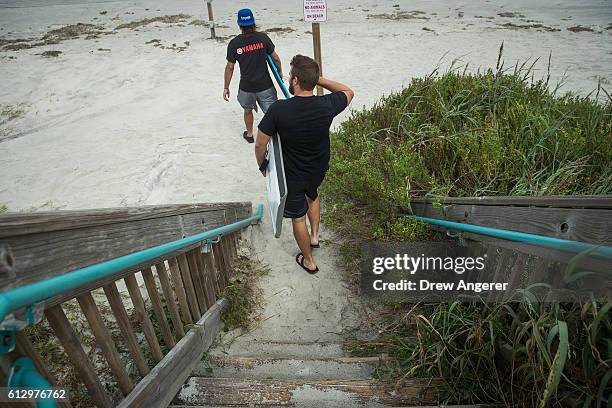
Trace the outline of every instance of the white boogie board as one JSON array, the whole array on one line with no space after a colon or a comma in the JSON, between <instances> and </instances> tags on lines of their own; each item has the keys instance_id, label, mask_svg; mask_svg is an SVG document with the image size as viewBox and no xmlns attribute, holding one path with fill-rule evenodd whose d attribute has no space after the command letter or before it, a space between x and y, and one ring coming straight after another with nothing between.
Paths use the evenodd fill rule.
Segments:
<instances>
[{"instance_id":1,"label":"white boogie board","mask_svg":"<svg viewBox=\"0 0 612 408\"><path fill-rule=\"evenodd\" d=\"M266 179L269 207L274 235L277 239L281 236L283 215L287 193L287 187L285 178L281 144L279 135L274 135L268 143L268 164L266 170Z\"/></svg>"},{"instance_id":2,"label":"white boogie board","mask_svg":"<svg viewBox=\"0 0 612 408\"><path fill-rule=\"evenodd\" d=\"M267 155L268 163L266 170L266 180L269 206L274 235L277 239L281 236L283 215L287 193L287 188L284 170L281 141L279 135L272 135L271 139L268 145L268 151ZM286 98L291 97L270 55L267 55L267 60L277 82L283 93Z\"/></svg>"}]
</instances>

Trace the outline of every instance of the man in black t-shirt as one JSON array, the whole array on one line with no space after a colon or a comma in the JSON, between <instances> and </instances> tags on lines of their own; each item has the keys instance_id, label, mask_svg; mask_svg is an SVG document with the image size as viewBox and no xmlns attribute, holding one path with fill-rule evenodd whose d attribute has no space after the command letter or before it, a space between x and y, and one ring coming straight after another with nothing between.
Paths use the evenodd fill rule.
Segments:
<instances>
[{"instance_id":1,"label":"man in black t-shirt","mask_svg":"<svg viewBox=\"0 0 612 408\"><path fill-rule=\"evenodd\" d=\"M290 83L289 90L295 97L275 102L261 120L255 146L257 163L260 167L265 159L266 147L271 137L280 137L288 191L283 215L286 219L291 217L294 236L301 251L296 258L296 263L311 274L319 271L312 255L312 248L319 248L320 201L317 191L326 174L330 157L330 147L329 132L333 118L345 109L351 101L354 95L353 91L345 85L319 77L319 66L313 59L297 54L291 61ZM313 89L317 84L333 93L321 97L313 95ZM306 224L306 214L310 223L310 233Z\"/></svg>"},{"instance_id":2,"label":"man in black t-shirt","mask_svg":"<svg viewBox=\"0 0 612 408\"><path fill-rule=\"evenodd\" d=\"M281 63L280 58L275 51L275 46L265 33L257 32L253 15L250 9L241 9L238 13L238 23L242 33L231 40L227 48L227 62L224 77L224 87L223 96L225 100L229 102L230 94L229 87L233 74L235 62L239 63L241 77L237 98L244 111L244 120L246 128L242 135L249 143L253 143L253 124L254 120L253 109L257 111L257 103L265 114L271 104L277 100L276 90L270 77L267 66L267 55L270 54L274 61L279 72L282 77Z\"/></svg>"}]
</instances>

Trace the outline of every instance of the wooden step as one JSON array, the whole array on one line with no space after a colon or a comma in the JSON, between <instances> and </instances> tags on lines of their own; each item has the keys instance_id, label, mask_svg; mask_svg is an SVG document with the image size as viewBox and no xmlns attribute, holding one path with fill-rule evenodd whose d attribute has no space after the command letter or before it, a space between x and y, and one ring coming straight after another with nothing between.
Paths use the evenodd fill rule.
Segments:
<instances>
[{"instance_id":1,"label":"wooden step","mask_svg":"<svg viewBox=\"0 0 612 408\"><path fill-rule=\"evenodd\" d=\"M247 379L190 377L170 406L180 407L191 406L213 406L217 407L242 406L281 407L289 406L304 407L313 406L346 408L355 407L392 406L416 406L435 403L437 399L436 387L439 381L414 379L406 380L400 385L368 379L329 380Z\"/></svg>"},{"instance_id":2,"label":"wooden step","mask_svg":"<svg viewBox=\"0 0 612 408\"><path fill-rule=\"evenodd\" d=\"M343 343L337 342L317 341L313 342L268 340L266 339L248 340L243 337L240 337L226 345L221 344L209 351L209 355L226 356L226 355L247 357L252 356L258 356L263 358L280 357L286 357L301 358L311 356L318 356L327 358L332 357L342 357L346 355L343 349Z\"/></svg>"},{"instance_id":3,"label":"wooden step","mask_svg":"<svg viewBox=\"0 0 612 408\"><path fill-rule=\"evenodd\" d=\"M192 375L206 377L241 378L267 379L271 378L280 379L340 379L344 378L359 379L366 379L371 378L374 368L379 364L388 362L392 359L385 356L371 357L304 357L289 356L285 357L248 357L215 355L206 357L205 361L198 365Z\"/></svg>"}]
</instances>

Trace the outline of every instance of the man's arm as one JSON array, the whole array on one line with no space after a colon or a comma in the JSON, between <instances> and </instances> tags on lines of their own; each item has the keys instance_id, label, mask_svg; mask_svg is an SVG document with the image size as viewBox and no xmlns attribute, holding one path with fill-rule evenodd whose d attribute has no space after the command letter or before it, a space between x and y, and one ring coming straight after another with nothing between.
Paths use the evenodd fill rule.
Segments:
<instances>
[{"instance_id":1,"label":"man's arm","mask_svg":"<svg viewBox=\"0 0 612 408\"><path fill-rule=\"evenodd\" d=\"M230 95L229 88L232 77L233 76L234 68L235 63L232 63L228 61L225 68L224 79L224 87L223 96L226 101L229 101Z\"/></svg>"},{"instance_id":2,"label":"man's arm","mask_svg":"<svg viewBox=\"0 0 612 408\"><path fill-rule=\"evenodd\" d=\"M354 92L347 86L341 83L321 77L320 78L317 84L331 92L336 92L341 91L345 93L347 100L347 106L350 104L354 96Z\"/></svg>"},{"instance_id":3,"label":"man's arm","mask_svg":"<svg viewBox=\"0 0 612 408\"><path fill-rule=\"evenodd\" d=\"M255 143L255 154L257 162L258 167L262 167L261 166L265 158L268 143L271 137L260 130L258 131ZM263 175L266 176L265 171L261 171Z\"/></svg>"},{"instance_id":4,"label":"man's arm","mask_svg":"<svg viewBox=\"0 0 612 408\"><path fill-rule=\"evenodd\" d=\"M282 73L281 60L275 50L271 55L272 58L281 77L282 79Z\"/></svg>"}]
</instances>

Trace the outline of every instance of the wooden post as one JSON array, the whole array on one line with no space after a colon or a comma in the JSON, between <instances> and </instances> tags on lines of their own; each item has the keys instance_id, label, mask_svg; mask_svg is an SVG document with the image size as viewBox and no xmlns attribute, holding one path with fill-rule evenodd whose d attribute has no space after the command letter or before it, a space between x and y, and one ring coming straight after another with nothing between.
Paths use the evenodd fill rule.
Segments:
<instances>
[{"instance_id":1,"label":"wooden post","mask_svg":"<svg viewBox=\"0 0 612 408\"><path fill-rule=\"evenodd\" d=\"M197 295L197 301L201 312L205 312L208 308L204 291L204 283L202 280L203 273L199 270L199 266L197 260L197 253L195 252L200 250L196 248L195 250L191 250L187 255L188 264L194 288Z\"/></svg>"},{"instance_id":2,"label":"wooden post","mask_svg":"<svg viewBox=\"0 0 612 408\"><path fill-rule=\"evenodd\" d=\"M109 284L104 286L103 289L125 341L128 348L140 373L143 377L149 373L149 368L145 358L139 346L137 338L131 326L128 315L123 303L115 282Z\"/></svg>"},{"instance_id":3,"label":"wooden post","mask_svg":"<svg viewBox=\"0 0 612 408\"><path fill-rule=\"evenodd\" d=\"M209 23L211 31L211 37L212 39L216 39L215 27L214 22L212 4L212 0L207 0L207 9L208 11Z\"/></svg>"},{"instance_id":4,"label":"wooden post","mask_svg":"<svg viewBox=\"0 0 612 408\"><path fill-rule=\"evenodd\" d=\"M81 343L60 306L53 306L44 312L52 328L73 365L79 374L79 377L83 382L88 390L91 398L98 408L112 407L111 401L104 387L100 382L94 368L87 355L83 349Z\"/></svg>"},{"instance_id":5,"label":"wooden post","mask_svg":"<svg viewBox=\"0 0 612 408\"><path fill-rule=\"evenodd\" d=\"M166 301L166 305L170 312L170 317L174 327L178 339L182 338L185 334L178 309L168 275L164 262L160 262L155 264L156 271L158 276L164 297Z\"/></svg>"},{"instance_id":6,"label":"wooden post","mask_svg":"<svg viewBox=\"0 0 612 408\"><path fill-rule=\"evenodd\" d=\"M166 315L159 295L152 270L149 266L148 268L144 268L141 272L149 298L151 302L155 315L157 318L160 330L166 346L170 349L175 346L176 343L172 335L170 328L166 319Z\"/></svg>"},{"instance_id":7,"label":"wooden post","mask_svg":"<svg viewBox=\"0 0 612 408\"><path fill-rule=\"evenodd\" d=\"M187 294L187 299L191 309L191 311L196 320L200 319L202 314L200 311L196 293L194 285L192 280L187 257L184 253L178 256L179 267L183 280Z\"/></svg>"},{"instance_id":8,"label":"wooden post","mask_svg":"<svg viewBox=\"0 0 612 408\"><path fill-rule=\"evenodd\" d=\"M97 344L100 348L120 388L124 395L128 395L133 388L132 383L118 353L115 343L108 329L104 324L102 316L90 292L86 294L81 296L77 300L85 316L94 335Z\"/></svg>"},{"instance_id":9,"label":"wooden post","mask_svg":"<svg viewBox=\"0 0 612 408\"><path fill-rule=\"evenodd\" d=\"M180 308L183 316L183 321L188 324L193 324L193 321L189 307L186 294L181 275L178 262L176 258L171 258L169 261L171 276L177 296L179 303Z\"/></svg>"},{"instance_id":10,"label":"wooden post","mask_svg":"<svg viewBox=\"0 0 612 408\"><path fill-rule=\"evenodd\" d=\"M313 22L312 25L313 44L314 52L314 60L318 63L320 70L320 76L323 76L322 62L321 57L321 47L320 28L320 24L317 22ZM322 97L323 93L323 88L317 85L317 95Z\"/></svg>"},{"instance_id":11,"label":"wooden post","mask_svg":"<svg viewBox=\"0 0 612 408\"><path fill-rule=\"evenodd\" d=\"M214 287L213 283L212 276L206 266L203 255L205 255L200 251L196 251L196 260L198 268L201 272L201 277L202 283L207 305L207 309L213 306L216 301L216 297L214 291Z\"/></svg>"},{"instance_id":12,"label":"wooden post","mask_svg":"<svg viewBox=\"0 0 612 408\"><path fill-rule=\"evenodd\" d=\"M129 292L137 319L140 324L144 335L151 349L151 352L155 360L158 362L163 359L163 355L153 327L152 323L146 310L144 301L141 294L137 281L133 274L124 278L124 281Z\"/></svg>"}]
</instances>

